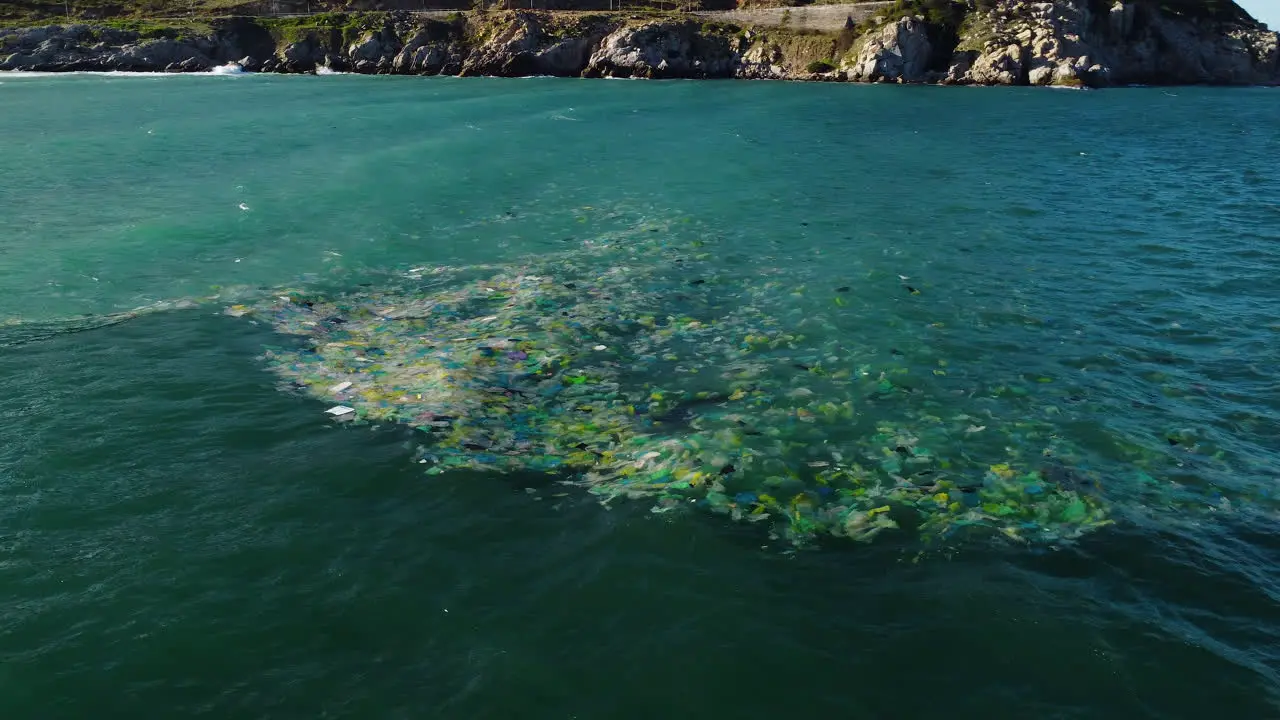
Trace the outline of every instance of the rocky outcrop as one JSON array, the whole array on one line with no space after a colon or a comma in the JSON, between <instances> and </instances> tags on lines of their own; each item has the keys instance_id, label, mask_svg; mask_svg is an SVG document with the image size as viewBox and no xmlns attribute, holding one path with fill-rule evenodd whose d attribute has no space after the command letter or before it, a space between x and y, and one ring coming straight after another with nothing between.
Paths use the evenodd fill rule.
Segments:
<instances>
[{"instance_id":1,"label":"rocky outcrop","mask_svg":"<svg viewBox=\"0 0 1280 720\"><path fill-rule=\"evenodd\" d=\"M971 13L962 25L959 44L946 75L947 83L1101 86L1121 84L1271 84L1280 81L1280 71L1277 67L1277 36L1247 19L1171 12L1154 3L1089 0L1058 0L1054 2L1025 2L1021 0L999 0L992 11Z\"/></svg>"},{"instance_id":2,"label":"rocky outcrop","mask_svg":"<svg viewBox=\"0 0 1280 720\"><path fill-rule=\"evenodd\" d=\"M392 61L392 71L398 74L417 74L421 75L450 74L457 74L461 68L462 53L444 38L431 39L424 30L410 39Z\"/></svg>"},{"instance_id":3,"label":"rocky outcrop","mask_svg":"<svg viewBox=\"0 0 1280 720\"><path fill-rule=\"evenodd\" d=\"M966 81L988 85L1008 85L1025 84L1026 78L1023 48L1015 43L1006 46L987 49L969 61L968 77L957 71L948 73L962 83Z\"/></svg>"},{"instance_id":4,"label":"rocky outcrop","mask_svg":"<svg viewBox=\"0 0 1280 720\"><path fill-rule=\"evenodd\" d=\"M835 70L831 62L833 46L832 37L806 34L795 34L784 31L753 29L746 29L731 39L738 61L733 77L748 79L794 79L839 80L844 79L844 72Z\"/></svg>"},{"instance_id":5,"label":"rocky outcrop","mask_svg":"<svg viewBox=\"0 0 1280 720\"><path fill-rule=\"evenodd\" d=\"M1117 3L1108 15L1105 34L1099 44L1114 83L1180 84L1265 84L1280 81L1280 70L1277 66L1277 34L1239 23L1185 22L1153 11L1148 7Z\"/></svg>"},{"instance_id":6,"label":"rocky outcrop","mask_svg":"<svg viewBox=\"0 0 1280 720\"><path fill-rule=\"evenodd\" d=\"M933 49L929 36L928 27L922 19L915 17L907 17L884 25L862 37L842 63L849 80L868 82L905 82L916 83L925 81L928 76Z\"/></svg>"},{"instance_id":7,"label":"rocky outcrop","mask_svg":"<svg viewBox=\"0 0 1280 720\"><path fill-rule=\"evenodd\" d=\"M180 41L172 39L141 39L135 34L109 29L97 29L83 24L64 27L52 26L19 31L0 40L0 70L38 70L49 71L112 70L154 72L168 71L202 71L210 69L215 63L210 54L216 54L217 46L207 39Z\"/></svg>"},{"instance_id":8,"label":"rocky outcrop","mask_svg":"<svg viewBox=\"0 0 1280 720\"><path fill-rule=\"evenodd\" d=\"M552 27L537 14L530 12L516 12L507 21L492 24L463 64L461 74L470 75L522 76L527 75L579 76L588 65L591 52L614 26L599 22L579 21L568 27Z\"/></svg>"},{"instance_id":9,"label":"rocky outcrop","mask_svg":"<svg viewBox=\"0 0 1280 720\"><path fill-rule=\"evenodd\" d=\"M650 22L636 27L623 27L605 37L599 47L589 58L584 75L590 77L697 78L724 78L733 76L741 57L730 39L722 35L701 32L701 26L692 22Z\"/></svg>"},{"instance_id":10,"label":"rocky outcrop","mask_svg":"<svg viewBox=\"0 0 1280 720\"><path fill-rule=\"evenodd\" d=\"M395 59L403 47L399 37L391 25L387 24L379 30L366 32L360 39L346 47L345 58L352 70L363 73L387 73L393 68Z\"/></svg>"},{"instance_id":11,"label":"rocky outcrop","mask_svg":"<svg viewBox=\"0 0 1280 720\"><path fill-rule=\"evenodd\" d=\"M0 70L113 70L195 72L235 60L250 71L309 73L325 68L362 73L481 75L542 75L598 77L822 79L865 82L1096 86L1127 84L1280 84L1280 51L1277 36L1241 14L1172 12L1151 0L1056 0L1050 1L984 0L966 12L954 4L951 16L897 14L835 34L802 33L780 28L743 28L676 17L564 14L527 11L478 13L435 20L405 13L376 13L341 17L322 26L266 20L216 21L208 34L153 29L148 34L85 24L0 31ZM1191 0L1161 0L1192 9Z\"/></svg>"},{"instance_id":12,"label":"rocky outcrop","mask_svg":"<svg viewBox=\"0 0 1280 720\"><path fill-rule=\"evenodd\" d=\"M467 49L463 23L459 21L445 22L430 20L401 34L405 39L400 49L390 61L390 72L400 74L436 75L441 74L455 75L460 73Z\"/></svg>"},{"instance_id":13,"label":"rocky outcrop","mask_svg":"<svg viewBox=\"0 0 1280 720\"><path fill-rule=\"evenodd\" d=\"M1093 19L1082 0L1078 2L1004 3L988 14L969 16L960 44L962 50L955 56L948 72L949 81L992 85L996 84L1069 85L1099 84L1105 78L1105 68L1094 63L1090 57L1097 54L1084 41Z\"/></svg>"}]
</instances>

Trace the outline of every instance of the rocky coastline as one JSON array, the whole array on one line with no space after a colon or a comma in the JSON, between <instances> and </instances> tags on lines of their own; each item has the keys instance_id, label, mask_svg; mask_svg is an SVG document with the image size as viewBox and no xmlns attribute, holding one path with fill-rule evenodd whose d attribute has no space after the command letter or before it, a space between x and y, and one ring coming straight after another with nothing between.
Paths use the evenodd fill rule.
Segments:
<instances>
[{"instance_id":1,"label":"rocky coastline","mask_svg":"<svg viewBox=\"0 0 1280 720\"><path fill-rule=\"evenodd\" d=\"M479 11L432 17L399 12L336 14L299 19L229 18L213 20L201 28L156 26L133 28L104 23L0 29L0 71L84 71L203 72L234 62L250 72L313 73L329 70L364 74L769 79L864 82L1099 87L1131 85L1280 85L1280 52L1277 34L1246 17L1198 17L1170 12L1156 2L984 0L946 5L949 14L911 12L912 6L830 33L707 22L696 16L525 11Z\"/></svg>"}]
</instances>

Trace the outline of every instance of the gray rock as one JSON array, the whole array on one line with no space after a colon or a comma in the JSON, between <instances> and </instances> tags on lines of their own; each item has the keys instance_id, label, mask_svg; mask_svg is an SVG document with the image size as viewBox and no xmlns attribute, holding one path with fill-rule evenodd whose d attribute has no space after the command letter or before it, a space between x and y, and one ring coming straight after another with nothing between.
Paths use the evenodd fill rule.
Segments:
<instances>
[{"instance_id":1,"label":"gray rock","mask_svg":"<svg viewBox=\"0 0 1280 720\"><path fill-rule=\"evenodd\" d=\"M953 54L949 67L941 81L944 84L958 85L972 83L971 68L979 53L975 51L961 51Z\"/></svg>"},{"instance_id":2,"label":"gray rock","mask_svg":"<svg viewBox=\"0 0 1280 720\"><path fill-rule=\"evenodd\" d=\"M1231 84L1273 82L1277 76L1277 34L1247 23L1195 20L1160 10L1156 4L1115 2L1096 23L1086 0L1058 0L1032 3L1002 0L994 12L979 13L966 22L961 47L982 47L967 73L969 81L986 84L1008 84L1012 83L1090 85L1121 83L1202 83ZM953 72L947 78L955 82L959 69L953 61Z\"/></svg>"},{"instance_id":3,"label":"gray rock","mask_svg":"<svg viewBox=\"0 0 1280 720\"><path fill-rule=\"evenodd\" d=\"M538 74L558 76L575 76L581 74L586 67L598 40L590 37L570 37L559 41L550 46L537 51L534 55L534 61Z\"/></svg>"},{"instance_id":4,"label":"gray rock","mask_svg":"<svg viewBox=\"0 0 1280 720\"><path fill-rule=\"evenodd\" d=\"M420 74L437 74L445 72L447 68L456 65L460 71L463 59L460 55L453 53L449 47L443 44L433 44L418 48L414 53L411 62L411 71Z\"/></svg>"},{"instance_id":5,"label":"gray rock","mask_svg":"<svg viewBox=\"0 0 1280 720\"><path fill-rule=\"evenodd\" d=\"M469 52L462 42L462 24L436 21L429 21L415 32L406 31L404 35L409 38L391 61L388 71L406 74L438 74L447 70L453 73L459 72L463 61Z\"/></svg>"},{"instance_id":6,"label":"gray rock","mask_svg":"<svg viewBox=\"0 0 1280 720\"><path fill-rule=\"evenodd\" d=\"M496 26L491 34L464 60L460 75L483 75L510 76L536 74L538 70L534 57L543 35L542 25L537 16L531 13L517 13L508 23Z\"/></svg>"},{"instance_id":7,"label":"gray rock","mask_svg":"<svg viewBox=\"0 0 1280 720\"><path fill-rule=\"evenodd\" d=\"M347 50L347 58L357 72L374 72L380 69L390 69L402 48L402 44L392 27L388 25L379 31L368 33L359 41L351 45Z\"/></svg>"},{"instance_id":8,"label":"gray rock","mask_svg":"<svg viewBox=\"0 0 1280 720\"><path fill-rule=\"evenodd\" d=\"M341 54L330 52L324 52L317 64L317 68L321 66L337 72L343 72L351 70L351 64Z\"/></svg>"},{"instance_id":9,"label":"gray rock","mask_svg":"<svg viewBox=\"0 0 1280 720\"><path fill-rule=\"evenodd\" d=\"M856 81L875 82L921 82L925 79L933 49L928 37L928 26L919 18L907 17L887 24L863 38L853 49L842 64L847 69L849 78Z\"/></svg>"},{"instance_id":10,"label":"gray rock","mask_svg":"<svg viewBox=\"0 0 1280 720\"><path fill-rule=\"evenodd\" d=\"M300 73L314 72L315 68L321 63L324 57L324 51L312 37L308 37L300 41L289 44L280 51L277 71L283 72Z\"/></svg>"},{"instance_id":11,"label":"gray rock","mask_svg":"<svg viewBox=\"0 0 1280 720\"><path fill-rule=\"evenodd\" d=\"M971 82L984 85L1013 85L1022 83L1024 63L1023 58L1023 50L1019 45L1012 44L983 53L974 59L968 74Z\"/></svg>"},{"instance_id":12,"label":"gray rock","mask_svg":"<svg viewBox=\"0 0 1280 720\"><path fill-rule=\"evenodd\" d=\"M1108 27L1113 39L1122 41L1132 35L1136 6L1117 1L1110 9L1108 15Z\"/></svg>"},{"instance_id":13,"label":"gray rock","mask_svg":"<svg viewBox=\"0 0 1280 720\"><path fill-rule=\"evenodd\" d=\"M117 62L137 70L161 70L171 64L196 59L201 61L207 66L211 65L209 59L196 48L186 43L168 39L156 39L141 42L133 45L125 46L117 57Z\"/></svg>"},{"instance_id":14,"label":"gray rock","mask_svg":"<svg viewBox=\"0 0 1280 720\"><path fill-rule=\"evenodd\" d=\"M1028 82L1032 85L1049 85L1053 80L1056 70L1055 66L1041 65L1030 70L1028 74Z\"/></svg>"},{"instance_id":15,"label":"gray rock","mask_svg":"<svg viewBox=\"0 0 1280 720\"><path fill-rule=\"evenodd\" d=\"M787 59L781 47L770 40L767 36L749 31L739 45L740 56L735 74L736 77L747 79L779 79L787 76Z\"/></svg>"},{"instance_id":16,"label":"gray rock","mask_svg":"<svg viewBox=\"0 0 1280 720\"><path fill-rule=\"evenodd\" d=\"M19 30L17 40L18 47L25 49L33 49L53 36L62 34L62 27L55 25L50 26L38 27Z\"/></svg>"},{"instance_id":17,"label":"gray rock","mask_svg":"<svg viewBox=\"0 0 1280 720\"><path fill-rule=\"evenodd\" d=\"M280 54L284 62L297 64L307 62L314 62L315 47L309 38L308 39L290 44L285 47Z\"/></svg>"},{"instance_id":18,"label":"gray rock","mask_svg":"<svg viewBox=\"0 0 1280 720\"><path fill-rule=\"evenodd\" d=\"M740 60L728 38L720 35L704 35L697 24L681 21L660 21L637 27L622 28L608 35L590 57L584 74L588 76L675 78L732 77Z\"/></svg>"}]
</instances>

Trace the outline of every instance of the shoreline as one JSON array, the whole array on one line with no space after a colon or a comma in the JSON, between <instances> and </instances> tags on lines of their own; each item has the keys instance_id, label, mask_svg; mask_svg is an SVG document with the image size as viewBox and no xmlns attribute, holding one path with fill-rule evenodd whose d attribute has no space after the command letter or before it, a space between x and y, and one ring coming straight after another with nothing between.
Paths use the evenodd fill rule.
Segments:
<instances>
[{"instance_id":1,"label":"shoreline","mask_svg":"<svg viewBox=\"0 0 1280 720\"><path fill-rule=\"evenodd\" d=\"M885 83L876 83L796 78L694 78L592 77L543 75L428 75L372 74L349 71L325 70L307 73L253 72L243 70L219 72L225 65L210 70L200 71L168 71L89 70L47 71L0 70L0 83L5 78L51 78L80 76L111 78L216 77L232 78L240 77L375 77L467 79L498 79L511 80L532 79L634 81L639 82L775 82L805 84L835 84L861 86L880 85ZM1263 84L1152 84L1138 83L1100 87L1079 87L1059 85L1043 86L1043 90L1077 92L1181 88L1254 89L1280 89L1280 81ZM904 83L903 85L926 88L962 88L1031 87L1012 85L954 85L938 83Z\"/></svg>"},{"instance_id":2,"label":"shoreline","mask_svg":"<svg viewBox=\"0 0 1280 720\"><path fill-rule=\"evenodd\" d=\"M707 21L702 13L601 13L524 10L456 12L443 16L404 12L368 12L285 18L240 17L207 19L187 25L147 25L141 21L0 29L0 71L198 73L235 65L250 73L299 74L342 72L358 74L679 79L751 79L900 84L1033 86L1092 88L1131 86L1280 86L1280 37L1252 20L1209 20L1167 14L1150 0L1115 4L1104 16L1090 9L1101 0L1061 0L1033 4L1018 0L975 0L973 8L946 0L910 0L907 8L891 6L835 32L792 28L774 23L787 9L763 26ZM910 13L930 2L949 6L951 15Z\"/></svg>"}]
</instances>

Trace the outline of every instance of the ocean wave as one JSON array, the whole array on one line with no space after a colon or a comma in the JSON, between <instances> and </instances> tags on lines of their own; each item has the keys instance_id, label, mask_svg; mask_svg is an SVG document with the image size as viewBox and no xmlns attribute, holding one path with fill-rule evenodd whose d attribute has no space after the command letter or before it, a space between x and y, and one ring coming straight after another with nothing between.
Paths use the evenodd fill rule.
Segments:
<instances>
[{"instance_id":1,"label":"ocean wave","mask_svg":"<svg viewBox=\"0 0 1280 720\"><path fill-rule=\"evenodd\" d=\"M19 317L9 318L0 318L0 348L19 346L52 338L58 336L113 326L147 315L169 311L194 309L205 303L221 300L221 295L202 298L185 298L159 301L128 310L98 315L86 315L71 317L27 320ZM226 293L230 297L239 297L238 289L232 288L236 292Z\"/></svg>"},{"instance_id":2,"label":"ocean wave","mask_svg":"<svg viewBox=\"0 0 1280 720\"><path fill-rule=\"evenodd\" d=\"M0 71L0 76L24 79L51 78L74 76L84 77L88 76L110 78L162 78L192 76L205 76L235 74L239 73L217 72L222 68L215 68L215 70L203 73L146 72L132 71L77 71L61 72L39 71Z\"/></svg>"},{"instance_id":3,"label":"ocean wave","mask_svg":"<svg viewBox=\"0 0 1280 720\"><path fill-rule=\"evenodd\" d=\"M238 63L230 62L210 70L205 74L227 76L243 75L247 73L243 67Z\"/></svg>"},{"instance_id":4,"label":"ocean wave","mask_svg":"<svg viewBox=\"0 0 1280 720\"><path fill-rule=\"evenodd\" d=\"M249 74L239 63L230 62L203 72L194 72L128 71L78 71L62 72L40 71L0 71L0 75L8 77L29 78L41 78L71 76L98 76L114 78L121 77L141 77L145 78L195 76L236 76ZM333 71L321 71L317 74L329 74Z\"/></svg>"}]
</instances>

